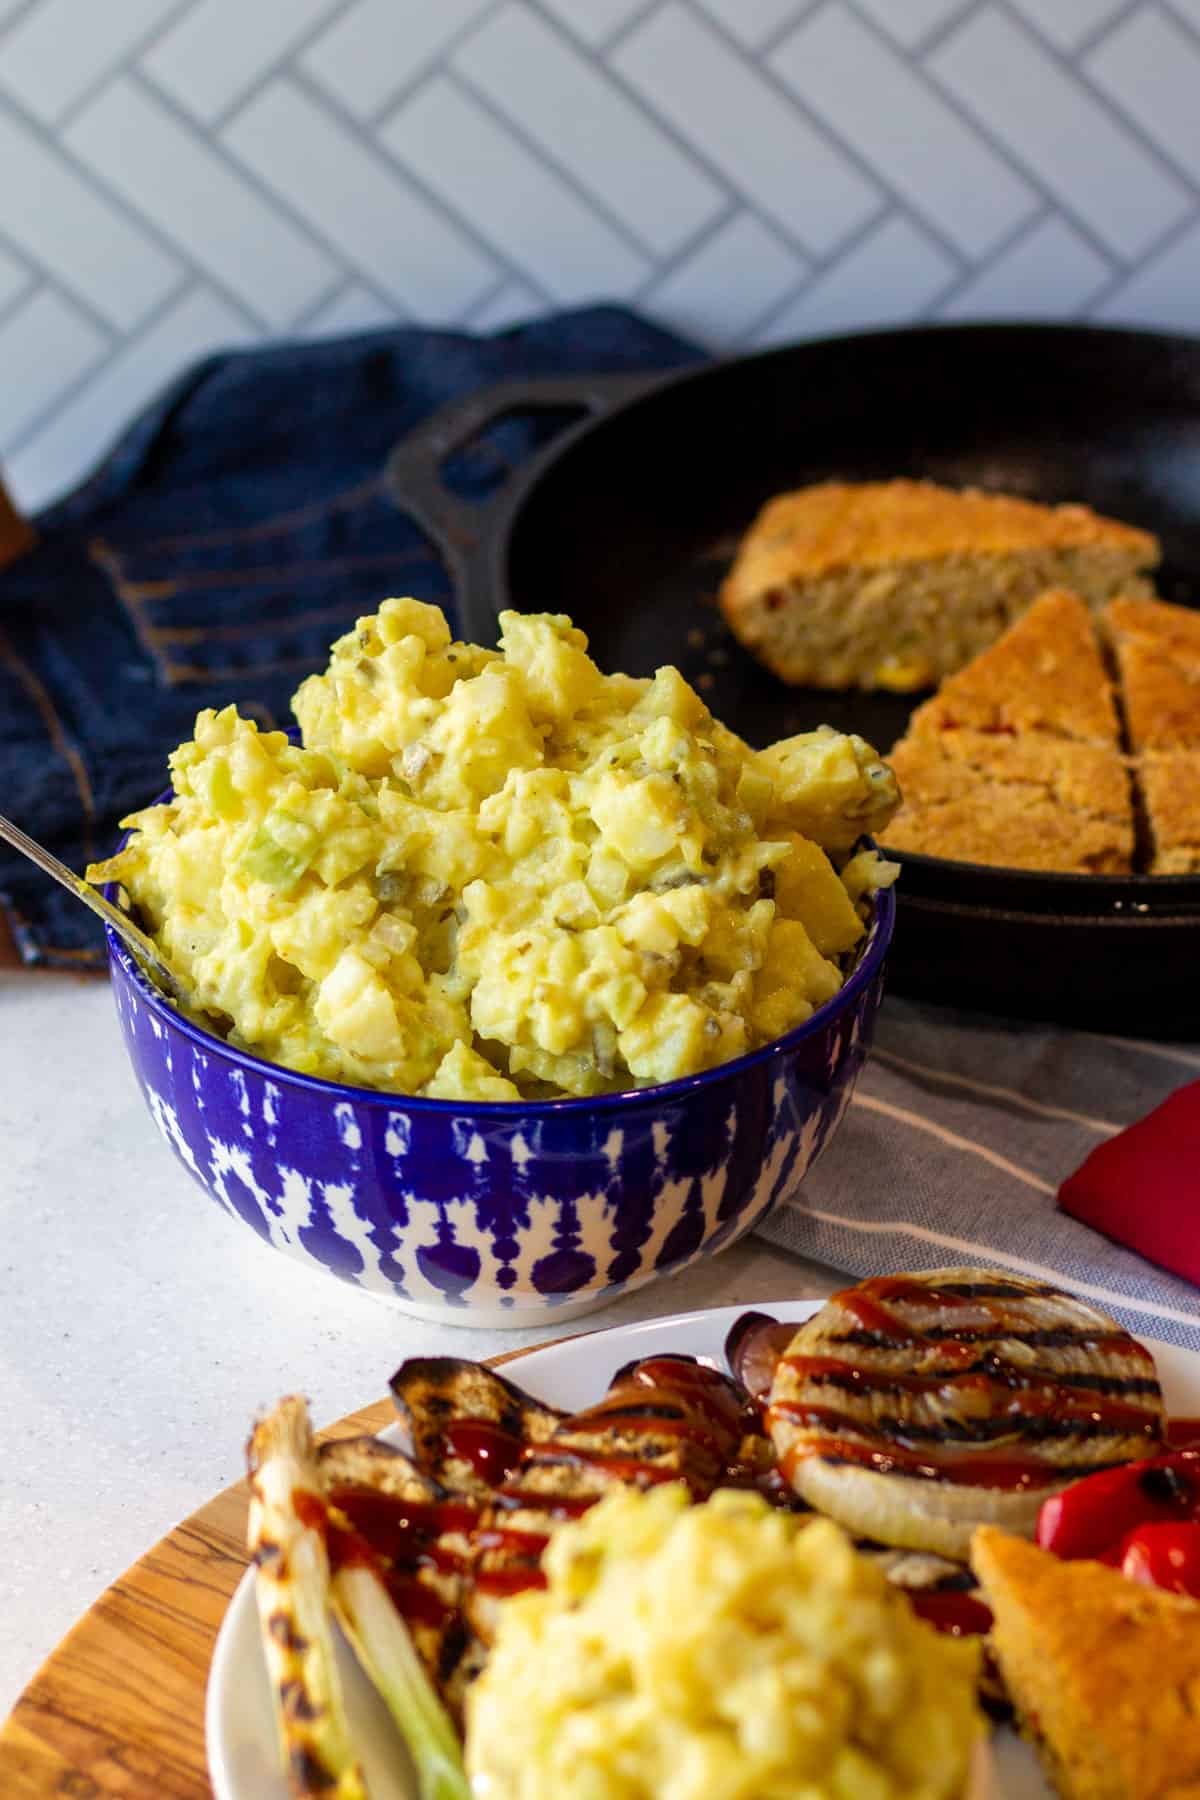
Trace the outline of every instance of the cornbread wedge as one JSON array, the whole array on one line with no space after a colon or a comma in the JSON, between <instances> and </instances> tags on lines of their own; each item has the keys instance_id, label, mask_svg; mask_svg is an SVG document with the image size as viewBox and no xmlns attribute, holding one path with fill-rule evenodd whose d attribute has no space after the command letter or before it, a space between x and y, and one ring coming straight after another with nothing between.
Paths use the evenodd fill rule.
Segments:
<instances>
[{"instance_id":1,"label":"cornbread wedge","mask_svg":"<svg viewBox=\"0 0 1200 1800\"><path fill-rule=\"evenodd\" d=\"M1200 872L1200 611L1153 601L1121 598L1110 603L1102 616L1120 673L1123 702L1135 773L1150 840L1150 874L1186 874Z\"/></svg>"},{"instance_id":2,"label":"cornbread wedge","mask_svg":"<svg viewBox=\"0 0 1200 1800\"><path fill-rule=\"evenodd\" d=\"M991 1644L1023 1729L1037 1747L1048 1776L1063 1800L1193 1800L1200 1794L1200 1606L1195 1601L1141 1586L1098 1562L1064 1562L1022 1540L985 1525L973 1535L971 1560L994 1616Z\"/></svg>"},{"instance_id":3,"label":"cornbread wedge","mask_svg":"<svg viewBox=\"0 0 1200 1800\"><path fill-rule=\"evenodd\" d=\"M906 736L889 756L903 795L902 807L883 835L888 847L995 866L1089 873L1121 873L1130 870L1136 838L1128 772L1119 747L1119 722L1093 619L1083 600L1067 591L1053 590L1040 597L997 643L943 683L937 694L914 713Z\"/></svg>"},{"instance_id":4,"label":"cornbread wedge","mask_svg":"<svg viewBox=\"0 0 1200 1800\"><path fill-rule=\"evenodd\" d=\"M1005 495L945 489L929 482L897 480L879 483L824 483L775 498L764 508L744 539L718 599L726 619L740 641L787 683L834 688L881 688L906 692L934 685L990 645L1048 587L1068 587L1095 607L1113 596L1152 593L1141 572L1157 564L1160 548L1151 534L1102 517L1080 505L1049 507Z\"/></svg>"}]
</instances>

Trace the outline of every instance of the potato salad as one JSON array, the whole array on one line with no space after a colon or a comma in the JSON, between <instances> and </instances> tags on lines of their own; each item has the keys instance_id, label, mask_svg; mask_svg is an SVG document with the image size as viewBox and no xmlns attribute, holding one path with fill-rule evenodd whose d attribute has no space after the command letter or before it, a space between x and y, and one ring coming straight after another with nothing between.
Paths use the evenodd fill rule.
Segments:
<instances>
[{"instance_id":1,"label":"potato salad","mask_svg":"<svg viewBox=\"0 0 1200 1800\"><path fill-rule=\"evenodd\" d=\"M961 1800L974 1742L985 1730L975 1697L980 1642L952 1639L917 1618L909 1602L830 1520L777 1512L752 1492L723 1490L694 1507L683 1484L613 1491L581 1520L558 1529L543 1558L548 1587L505 1602L487 1667L467 1695L467 1763L474 1793L486 1800L873 1800Z\"/></svg>"},{"instance_id":2,"label":"potato salad","mask_svg":"<svg viewBox=\"0 0 1200 1800\"><path fill-rule=\"evenodd\" d=\"M391 599L334 644L327 670L304 681L293 700L303 743L262 730L231 707L198 715L194 738L171 755L174 800L131 816L129 845L88 879L121 882L176 969L192 984L202 1020L240 1047L301 1072L344 1083L447 1099L485 1101L588 1095L669 1081L719 1064L790 1031L840 988L875 891L896 873L859 839L885 825L898 803L892 773L862 739L821 728L756 752L720 724L673 666L645 679L601 672L566 616L503 613L498 650L453 641L441 610L413 599Z\"/></svg>"}]
</instances>

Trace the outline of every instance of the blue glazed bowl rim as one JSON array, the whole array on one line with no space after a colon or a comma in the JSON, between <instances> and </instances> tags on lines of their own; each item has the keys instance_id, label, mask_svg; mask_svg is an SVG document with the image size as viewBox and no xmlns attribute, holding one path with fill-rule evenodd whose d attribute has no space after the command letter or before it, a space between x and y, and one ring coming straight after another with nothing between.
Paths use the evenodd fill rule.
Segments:
<instances>
[{"instance_id":1,"label":"blue glazed bowl rim","mask_svg":"<svg viewBox=\"0 0 1200 1800\"><path fill-rule=\"evenodd\" d=\"M896 903L893 886L876 891L872 922L854 968L838 992L789 1033L737 1058L675 1081L595 1096L575 1096L552 1100L485 1101L441 1099L330 1081L297 1071L236 1047L178 1012L144 975L124 943L110 926L105 926L110 964L116 964L154 1014L208 1055L215 1054L274 1081L306 1089L334 1103L349 1100L365 1105L456 1115L479 1112L496 1119L630 1109L631 1105L680 1100L786 1053L825 1030L880 973L893 935ZM102 891L117 905L115 884L108 884ZM163 804L172 797L169 789L150 804ZM123 848L131 833L125 833L118 847ZM876 848L869 837L863 844Z\"/></svg>"}]
</instances>

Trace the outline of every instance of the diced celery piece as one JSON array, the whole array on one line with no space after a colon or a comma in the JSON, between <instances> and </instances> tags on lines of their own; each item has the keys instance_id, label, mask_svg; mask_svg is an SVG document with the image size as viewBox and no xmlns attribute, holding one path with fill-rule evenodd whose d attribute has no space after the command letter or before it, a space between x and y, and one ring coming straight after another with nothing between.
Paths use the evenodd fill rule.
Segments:
<instances>
[{"instance_id":1,"label":"diced celery piece","mask_svg":"<svg viewBox=\"0 0 1200 1800\"><path fill-rule=\"evenodd\" d=\"M243 814L243 801L234 783L227 760L222 756L214 756L208 760L208 803L211 809L218 817L228 820L239 820Z\"/></svg>"},{"instance_id":2,"label":"diced celery piece","mask_svg":"<svg viewBox=\"0 0 1200 1800\"><path fill-rule=\"evenodd\" d=\"M319 835L311 826L277 810L269 814L241 858L241 868L251 877L265 882L281 893L287 893L296 885L311 863L319 847Z\"/></svg>"}]
</instances>

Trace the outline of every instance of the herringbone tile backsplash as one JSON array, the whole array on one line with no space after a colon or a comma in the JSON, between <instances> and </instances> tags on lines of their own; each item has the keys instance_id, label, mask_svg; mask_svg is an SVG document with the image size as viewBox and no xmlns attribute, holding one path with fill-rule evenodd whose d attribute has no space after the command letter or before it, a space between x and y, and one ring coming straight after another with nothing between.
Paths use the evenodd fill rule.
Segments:
<instances>
[{"instance_id":1,"label":"herringbone tile backsplash","mask_svg":"<svg viewBox=\"0 0 1200 1800\"><path fill-rule=\"evenodd\" d=\"M492 329L547 308L606 298L630 302L717 347L743 347L915 317L1078 316L1200 331L1200 0L447 0L0 0L0 455L17 498L33 507L77 480L133 411L185 363L210 349L274 336L340 333L406 319Z\"/></svg>"}]
</instances>

